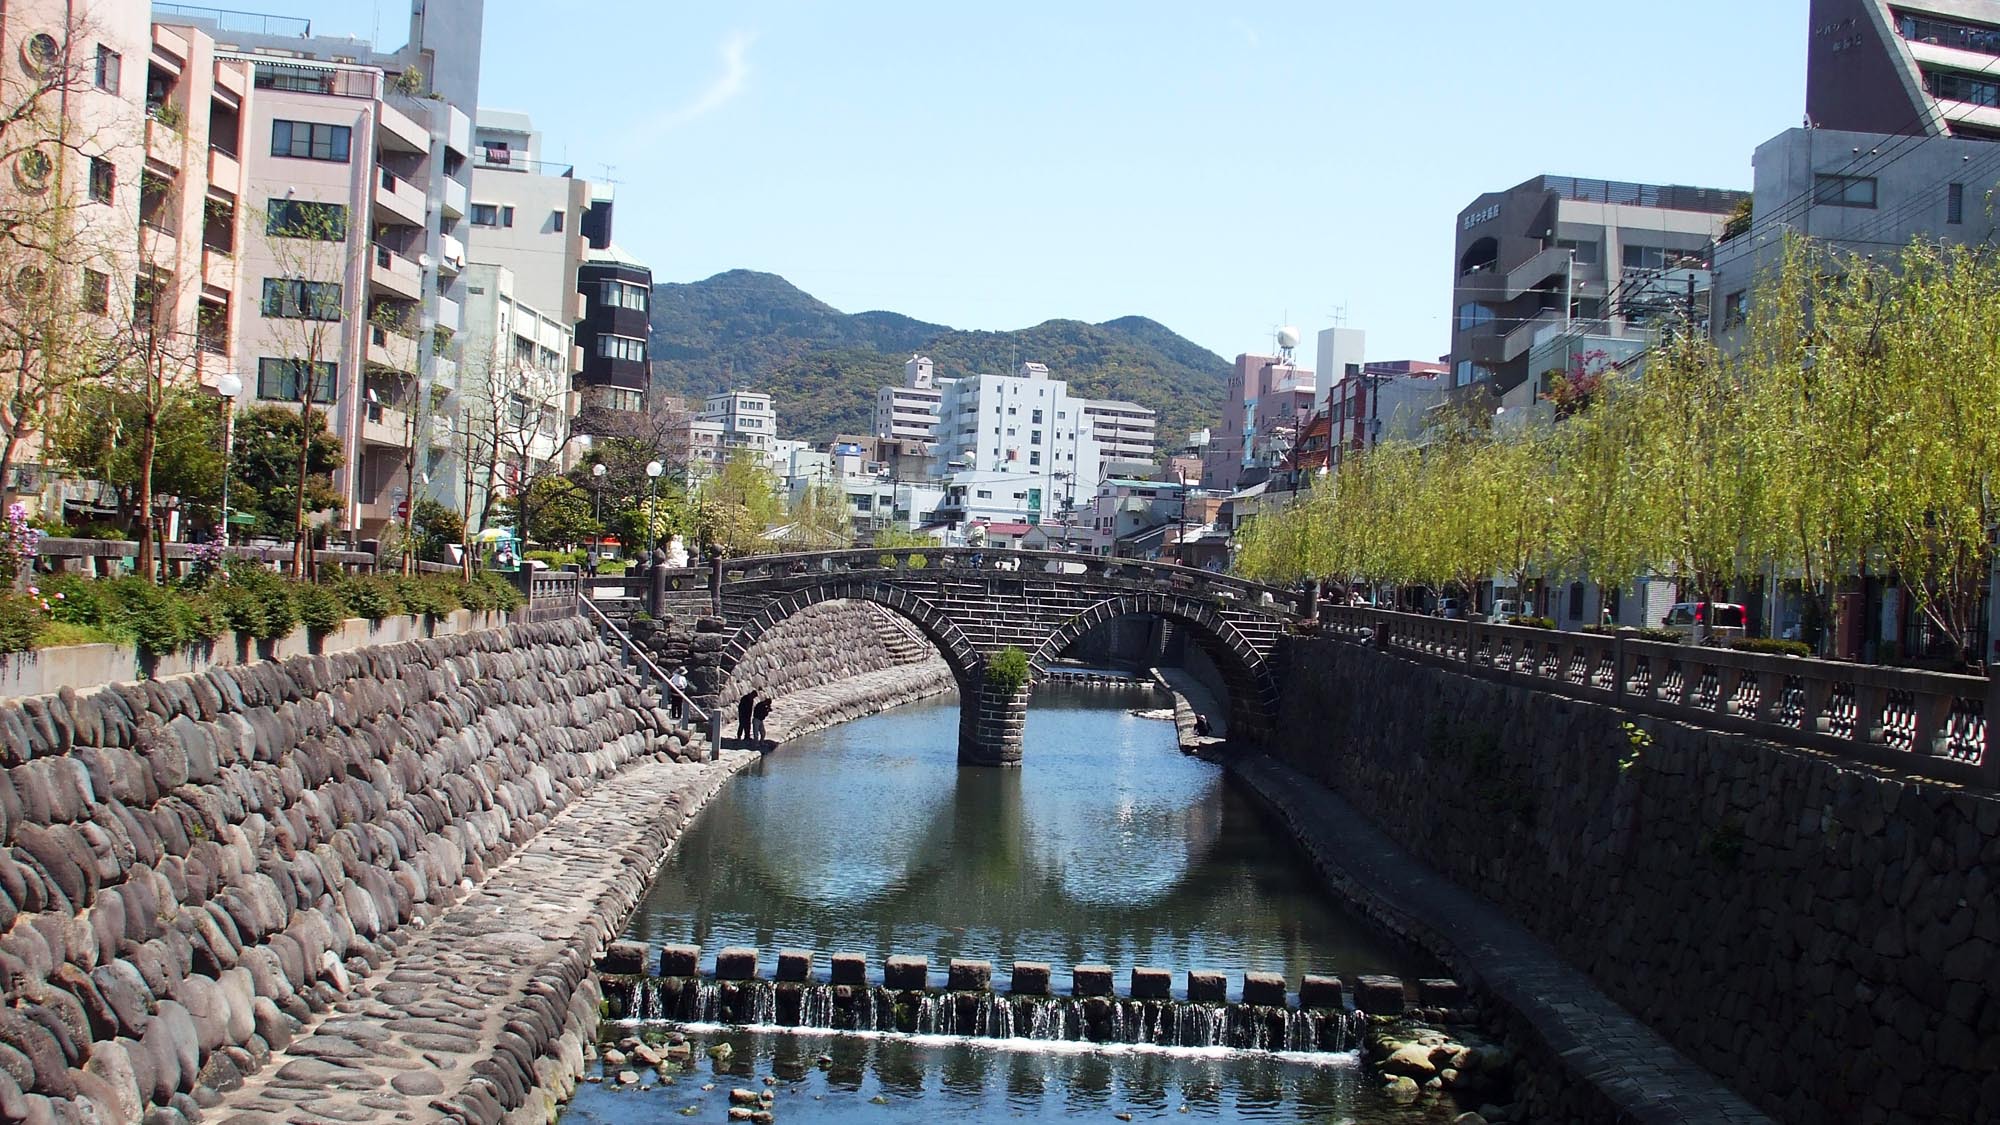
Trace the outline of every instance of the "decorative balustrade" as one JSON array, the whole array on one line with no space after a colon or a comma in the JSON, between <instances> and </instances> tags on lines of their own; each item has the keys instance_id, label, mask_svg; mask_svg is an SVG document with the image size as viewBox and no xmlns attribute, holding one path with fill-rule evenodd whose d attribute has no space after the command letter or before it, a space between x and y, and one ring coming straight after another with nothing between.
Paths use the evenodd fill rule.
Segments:
<instances>
[{"instance_id":1,"label":"decorative balustrade","mask_svg":"<svg viewBox=\"0 0 2000 1125\"><path fill-rule=\"evenodd\" d=\"M1563 632L1520 626L1460 621L1358 607L1331 606L1323 609L1323 633L1366 642L1442 667L1531 686L1557 694L1606 702L1649 714L1724 728L1949 781L2000 786L2000 729L1988 719L2000 711L2000 678L1945 674L1644 640L1618 634Z\"/></svg>"}]
</instances>

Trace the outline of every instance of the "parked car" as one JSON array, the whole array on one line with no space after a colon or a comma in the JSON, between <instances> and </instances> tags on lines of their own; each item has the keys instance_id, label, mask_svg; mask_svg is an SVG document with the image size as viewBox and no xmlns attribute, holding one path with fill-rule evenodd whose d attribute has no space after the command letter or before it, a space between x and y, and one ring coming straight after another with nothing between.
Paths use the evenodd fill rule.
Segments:
<instances>
[{"instance_id":1,"label":"parked car","mask_svg":"<svg viewBox=\"0 0 2000 1125\"><path fill-rule=\"evenodd\" d=\"M1699 630L1710 643L1747 635L1748 616L1746 608L1742 604L1711 602L1681 602L1671 606L1662 621L1664 627L1678 631L1691 641Z\"/></svg>"},{"instance_id":2,"label":"parked car","mask_svg":"<svg viewBox=\"0 0 2000 1125\"><path fill-rule=\"evenodd\" d=\"M1456 620L1464 619L1466 614L1463 602L1459 598L1453 597L1441 598L1437 604L1437 616L1445 619Z\"/></svg>"},{"instance_id":3,"label":"parked car","mask_svg":"<svg viewBox=\"0 0 2000 1125\"><path fill-rule=\"evenodd\" d=\"M1497 624L1504 624L1514 617L1522 616L1525 612L1520 601L1508 599L1494 601L1487 617L1488 623Z\"/></svg>"}]
</instances>

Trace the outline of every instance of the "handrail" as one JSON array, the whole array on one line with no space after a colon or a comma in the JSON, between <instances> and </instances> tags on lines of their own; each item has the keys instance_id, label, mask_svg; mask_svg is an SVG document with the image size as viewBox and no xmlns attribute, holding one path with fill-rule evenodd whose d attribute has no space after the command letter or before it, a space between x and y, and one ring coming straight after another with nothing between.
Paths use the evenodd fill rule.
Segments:
<instances>
[{"instance_id":1,"label":"handrail","mask_svg":"<svg viewBox=\"0 0 2000 1125\"><path fill-rule=\"evenodd\" d=\"M1656 715L1725 729L1949 781L2000 788L2000 679L1884 667L1649 640L1618 633L1588 633L1440 618L1364 607L1328 606L1322 610L1325 632L1339 639L1363 642L1437 667Z\"/></svg>"},{"instance_id":2,"label":"handrail","mask_svg":"<svg viewBox=\"0 0 2000 1125\"><path fill-rule=\"evenodd\" d=\"M703 725L710 727L712 745L718 745L715 729L715 713L696 704L691 698L674 686L671 680L642 648L614 623L587 597L579 597L579 601L590 617L594 618L600 630L607 631L618 641L625 653L633 658L663 688L681 701L684 716L699 716Z\"/></svg>"}]
</instances>

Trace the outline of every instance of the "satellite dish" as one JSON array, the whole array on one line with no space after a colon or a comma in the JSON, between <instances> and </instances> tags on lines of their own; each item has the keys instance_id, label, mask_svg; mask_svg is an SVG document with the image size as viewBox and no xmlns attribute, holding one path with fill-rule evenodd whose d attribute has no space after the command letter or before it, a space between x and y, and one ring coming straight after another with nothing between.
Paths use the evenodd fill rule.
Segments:
<instances>
[{"instance_id":1,"label":"satellite dish","mask_svg":"<svg viewBox=\"0 0 2000 1125\"><path fill-rule=\"evenodd\" d=\"M1292 349L1297 347L1300 341L1300 330L1292 325L1279 328L1277 335L1279 346L1285 349Z\"/></svg>"},{"instance_id":2,"label":"satellite dish","mask_svg":"<svg viewBox=\"0 0 2000 1125\"><path fill-rule=\"evenodd\" d=\"M420 268L427 269L432 267L434 263L432 256L427 253L419 254L418 261Z\"/></svg>"}]
</instances>

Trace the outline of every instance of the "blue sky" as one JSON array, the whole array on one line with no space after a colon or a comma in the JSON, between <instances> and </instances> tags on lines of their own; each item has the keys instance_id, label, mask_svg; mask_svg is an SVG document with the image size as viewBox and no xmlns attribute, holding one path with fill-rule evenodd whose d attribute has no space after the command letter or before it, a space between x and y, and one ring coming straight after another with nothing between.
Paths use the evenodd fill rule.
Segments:
<instances>
[{"instance_id":1,"label":"blue sky","mask_svg":"<svg viewBox=\"0 0 2000 1125\"><path fill-rule=\"evenodd\" d=\"M533 113L551 157L618 181L617 239L651 264L659 281L690 281L736 266L778 273L842 310L883 308L963 328L1014 329L1054 317L1150 316L1224 356L1269 347L1272 327L1288 320L1312 334L1344 307L1348 325L1368 330L1370 358L1433 358L1447 347L1452 222L1472 197L1543 173L1746 188L1755 144L1802 120L1807 0L1691 0L1637 5L1587 0L1263 3L797 0L722 2L488 0L483 102ZM313 17L317 30L403 40L409 5L399 0L271 0L258 10Z\"/></svg>"}]
</instances>

